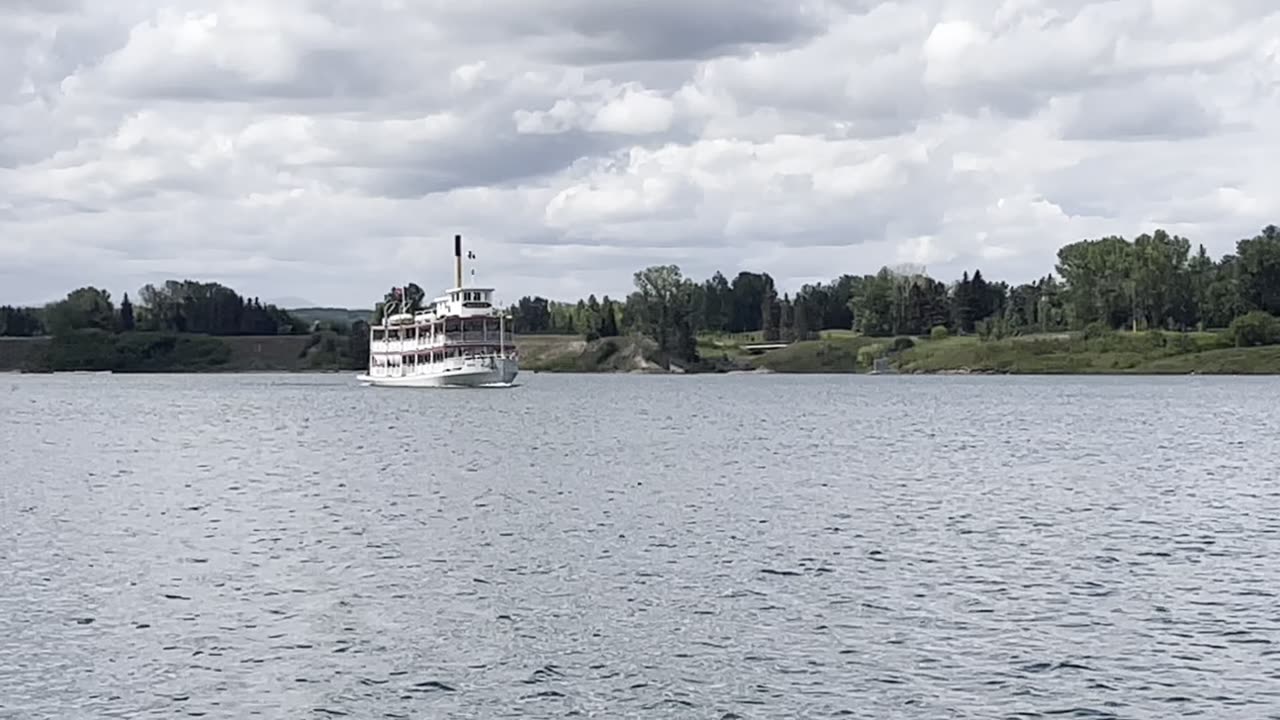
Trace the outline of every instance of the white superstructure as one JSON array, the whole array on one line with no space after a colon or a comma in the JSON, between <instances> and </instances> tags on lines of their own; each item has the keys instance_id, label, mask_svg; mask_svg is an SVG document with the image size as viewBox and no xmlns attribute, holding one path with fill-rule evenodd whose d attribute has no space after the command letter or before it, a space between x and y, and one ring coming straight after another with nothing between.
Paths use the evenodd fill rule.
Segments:
<instances>
[{"instance_id":1,"label":"white superstructure","mask_svg":"<svg viewBox=\"0 0 1280 720\"><path fill-rule=\"evenodd\" d=\"M494 305L493 288L464 286L462 271L461 235L455 237L455 285L416 312L406 312L406 301L402 292L400 307L386 307L382 322L370 328L370 354L367 372L359 376L360 380L378 386L425 387L467 386L478 387L511 386L518 372L518 361L512 324L503 311Z\"/></svg>"}]
</instances>

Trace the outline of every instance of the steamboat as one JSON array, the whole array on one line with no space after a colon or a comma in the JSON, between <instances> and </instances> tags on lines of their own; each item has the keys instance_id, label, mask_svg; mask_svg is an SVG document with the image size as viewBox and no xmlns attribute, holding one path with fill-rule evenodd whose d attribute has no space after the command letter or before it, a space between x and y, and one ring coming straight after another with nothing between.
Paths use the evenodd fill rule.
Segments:
<instances>
[{"instance_id":1,"label":"steamboat","mask_svg":"<svg viewBox=\"0 0 1280 720\"><path fill-rule=\"evenodd\" d=\"M467 286L463 283L462 237L454 235L455 285L421 309L412 307L402 288L396 290L398 305L385 308L382 322L370 328L370 352L367 372L358 376L360 381L373 386L411 387L511 387L518 372L518 361L513 328L506 314L494 304L494 288Z\"/></svg>"}]
</instances>

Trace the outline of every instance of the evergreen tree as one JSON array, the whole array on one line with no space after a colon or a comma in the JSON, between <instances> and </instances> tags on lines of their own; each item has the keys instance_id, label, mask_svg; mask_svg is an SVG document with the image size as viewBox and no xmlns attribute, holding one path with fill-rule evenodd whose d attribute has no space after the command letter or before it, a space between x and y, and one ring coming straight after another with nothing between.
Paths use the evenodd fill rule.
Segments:
<instances>
[{"instance_id":1,"label":"evergreen tree","mask_svg":"<svg viewBox=\"0 0 1280 720\"><path fill-rule=\"evenodd\" d=\"M601 319L598 332L601 337L615 337L619 335L619 330L617 321L615 303L606 295L601 304Z\"/></svg>"},{"instance_id":2,"label":"evergreen tree","mask_svg":"<svg viewBox=\"0 0 1280 720\"><path fill-rule=\"evenodd\" d=\"M777 342L780 334L779 319L779 302L771 278L766 285L761 304L761 326L764 342Z\"/></svg>"},{"instance_id":3,"label":"evergreen tree","mask_svg":"<svg viewBox=\"0 0 1280 720\"><path fill-rule=\"evenodd\" d=\"M970 281L968 298L969 308L968 317L974 322L987 319L993 313L994 309L989 287L980 270L975 271Z\"/></svg>"},{"instance_id":4,"label":"evergreen tree","mask_svg":"<svg viewBox=\"0 0 1280 720\"><path fill-rule=\"evenodd\" d=\"M119 309L119 322L120 330L124 332L130 332L136 329L136 325L133 306L129 298L128 293L124 293Z\"/></svg>"},{"instance_id":5,"label":"evergreen tree","mask_svg":"<svg viewBox=\"0 0 1280 720\"><path fill-rule=\"evenodd\" d=\"M973 302L973 295L971 283L968 272L964 271L962 278L955 287L952 299L952 320L954 329L958 334L971 333L974 329Z\"/></svg>"},{"instance_id":6,"label":"evergreen tree","mask_svg":"<svg viewBox=\"0 0 1280 720\"><path fill-rule=\"evenodd\" d=\"M793 342L797 339L795 331L794 314L794 304L786 293L779 305L780 309L779 313L780 339L783 342Z\"/></svg>"}]
</instances>

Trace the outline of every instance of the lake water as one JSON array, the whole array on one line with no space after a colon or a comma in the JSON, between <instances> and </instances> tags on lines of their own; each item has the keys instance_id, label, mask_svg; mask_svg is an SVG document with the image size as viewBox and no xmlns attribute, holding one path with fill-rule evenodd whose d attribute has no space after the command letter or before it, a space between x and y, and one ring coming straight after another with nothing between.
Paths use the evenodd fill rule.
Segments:
<instances>
[{"instance_id":1,"label":"lake water","mask_svg":"<svg viewBox=\"0 0 1280 720\"><path fill-rule=\"evenodd\" d=\"M526 375L510 390L411 391L362 388L345 376L0 376L0 718L495 717L782 718L1280 717L1280 379L744 376L661 377Z\"/></svg>"}]
</instances>

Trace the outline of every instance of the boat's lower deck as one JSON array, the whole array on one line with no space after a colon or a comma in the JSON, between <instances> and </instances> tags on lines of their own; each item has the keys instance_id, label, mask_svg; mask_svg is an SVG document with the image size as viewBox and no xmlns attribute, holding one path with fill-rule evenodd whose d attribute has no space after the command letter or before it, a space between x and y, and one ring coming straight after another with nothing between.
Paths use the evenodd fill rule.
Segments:
<instances>
[{"instance_id":1,"label":"boat's lower deck","mask_svg":"<svg viewBox=\"0 0 1280 720\"><path fill-rule=\"evenodd\" d=\"M417 387L466 386L470 387L511 385L518 373L518 362L514 357L495 355L482 355L446 359L442 361L419 363L395 363L371 367L367 373L360 376L361 380L372 385Z\"/></svg>"}]
</instances>

